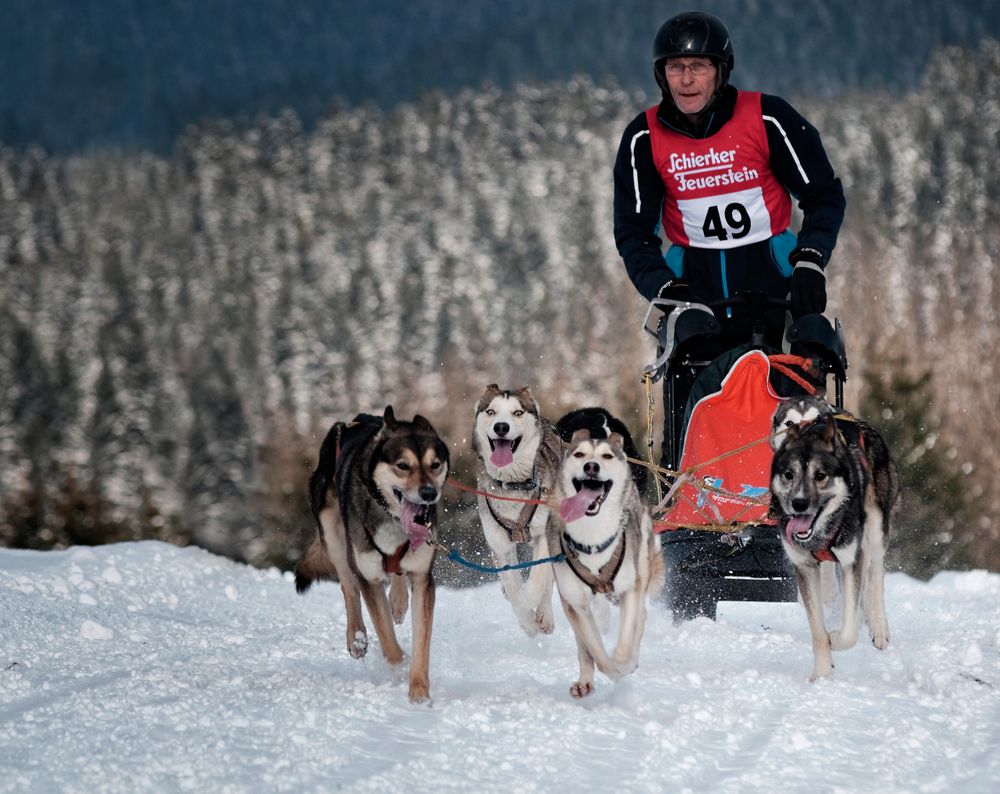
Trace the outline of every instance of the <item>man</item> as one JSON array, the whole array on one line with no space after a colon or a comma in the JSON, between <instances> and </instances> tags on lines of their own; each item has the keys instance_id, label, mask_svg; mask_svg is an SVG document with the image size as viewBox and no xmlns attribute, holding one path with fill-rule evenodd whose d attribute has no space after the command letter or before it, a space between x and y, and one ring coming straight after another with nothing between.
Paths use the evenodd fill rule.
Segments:
<instances>
[{"instance_id":1,"label":"man","mask_svg":"<svg viewBox=\"0 0 1000 794\"><path fill-rule=\"evenodd\" d=\"M662 93L662 103L639 114L625 129L614 170L614 227L616 243L632 282L646 300L657 297L704 302L730 297L741 291L763 291L776 298L790 297L794 317L826 310L825 271L844 215L845 199L815 128L780 97L738 90L728 83L735 64L729 29L716 16L690 11L671 18L660 29L654 41L654 75ZM738 344L751 338L746 312L737 309L722 315L725 340ZM785 318L771 314L766 340L780 347ZM805 215L797 238L789 229L792 195ZM661 227L671 245L664 255L659 232Z\"/></svg>"},{"instance_id":2,"label":"man","mask_svg":"<svg viewBox=\"0 0 1000 794\"><path fill-rule=\"evenodd\" d=\"M728 83L734 67L734 52L728 28L716 16L688 11L670 19L657 31L653 51L654 73L663 101L639 114L624 131L614 170L614 228L616 243L631 280L643 297L707 303L750 291L790 300L793 317L824 312L826 305L825 269L834 248L845 210L844 191L829 162L816 129L780 97L738 90ZM753 321L747 305L716 311L722 330L717 336L698 341L700 354L707 359L752 339ZM764 316L764 339L773 349L781 349L785 323L785 312L773 309ZM667 406L681 415L694 371L675 377ZM675 418L675 429L665 426L664 465L670 465L674 443L680 436L680 417ZM804 218L797 237L790 229L792 197L796 198ZM664 254L660 229L671 245Z\"/></svg>"}]
</instances>

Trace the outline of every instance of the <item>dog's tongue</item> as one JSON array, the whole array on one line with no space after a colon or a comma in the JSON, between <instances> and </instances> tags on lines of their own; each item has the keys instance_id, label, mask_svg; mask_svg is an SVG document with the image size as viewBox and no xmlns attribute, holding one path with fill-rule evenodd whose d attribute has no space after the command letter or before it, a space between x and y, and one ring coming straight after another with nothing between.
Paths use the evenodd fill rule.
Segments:
<instances>
[{"instance_id":1,"label":"dog's tongue","mask_svg":"<svg viewBox=\"0 0 1000 794\"><path fill-rule=\"evenodd\" d=\"M602 495L602 491L597 489L581 488L581 490L574 495L566 498L560 503L559 510L560 516L564 522L568 523L576 520L584 516L590 505Z\"/></svg>"},{"instance_id":2,"label":"dog's tongue","mask_svg":"<svg viewBox=\"0 0 1000 794\"><path fill-rule=\"evenodd\" d=\"M494 447L490 457L491 463L498 468L502 468L513 463L513 445L511 441L504 439L494 439Z\"/></svg>"},{"instance_id":3,"label":"dog's tongue","mask_svg":"<svg viewBox=\"0 0 1000 794\"><path fill-rule=\"evenodd\" d=\"M401 524L410 542L411 547L416 547L425 542L428 536L430 529L429 527L416 521L416 517L425 506L415 504L404 498L400 500L399 507Z\"/></svg>"},{"instance_id":4,"label":"dog's tongue","mask_svg":"<svg viewBox=\"0 0 1000 794\"><path fill-rule=\"evenodd\" d=\"M806 533L810 528L813 520L813 516L807 515L798 515L790 518L786 527L785 533L788 541L793 542L793 536L802 533Z\"/></svg>"}]
</instances>

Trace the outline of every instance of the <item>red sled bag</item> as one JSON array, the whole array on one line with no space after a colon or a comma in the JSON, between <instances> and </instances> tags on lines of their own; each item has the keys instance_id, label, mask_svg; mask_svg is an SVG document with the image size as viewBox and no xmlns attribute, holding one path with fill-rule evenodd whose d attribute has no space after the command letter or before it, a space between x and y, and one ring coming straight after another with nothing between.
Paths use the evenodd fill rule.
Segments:
<instances>
[{"instance_id":1,"label":"red sled bag","mask_svg":"<svg viewBox=\"0 0 1000 794\"><path fill-rule=\"evenodd\" d=\"M700 399L692 410L685 437L679 471L689 476L674 493L673 503L664 517L654 524L658 532L683 528L724 525L734 522L767 523L769 486L772 452L769 442L771 420L780 399L770 386L770 364L765 352L752 350L737 359L722 382L720 391ZM696 487L695 482L708 487Z\"/></svg>"}]
</instances>

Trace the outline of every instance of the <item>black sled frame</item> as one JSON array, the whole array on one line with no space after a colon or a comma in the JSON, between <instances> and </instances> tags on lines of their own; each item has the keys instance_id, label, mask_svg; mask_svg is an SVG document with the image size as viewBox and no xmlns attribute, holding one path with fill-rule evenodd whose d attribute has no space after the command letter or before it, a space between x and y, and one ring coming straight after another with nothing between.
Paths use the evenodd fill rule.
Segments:
<instances>
[{"instance_id":1,"label":"black sled frame","mask_svg":"<svg viewBox=\"0 0 1000 794\"><path fill-rule=\"evenodd\" d=\"M707 304L685 303L663 299L652 300L643 327L657 340L657 359L645 369L655 382L664 378L664 433L661 452L661 467L678 471L688 410L687 397L712 366L720 369L720 382L732 361L753 348L769 353L786 352L809 358L822 381L815 385L825 391L828 376L834 376L834 405L843 408L843 389L848 365L840 320L832 324L822 314L807 315L786 326L784 351L774 351L765 343L764 316L767 311L787 311L791 304L759 293L741 293L731 298ZM677 621L703 616L715 619L718 601L794 601L798 597L793 567L785 555L775 525L762 524L737 527L730 533L693 529L670 530L660 534L661 546L668 571L664 596ZM712 349L712 338L719 334L722 326L715 315L734 306L748 309L754 331L744 345L713 357L702 352ZM802 388L779 377L778 392L783 397L802 392Z\"/></svg>"}]
</instances>

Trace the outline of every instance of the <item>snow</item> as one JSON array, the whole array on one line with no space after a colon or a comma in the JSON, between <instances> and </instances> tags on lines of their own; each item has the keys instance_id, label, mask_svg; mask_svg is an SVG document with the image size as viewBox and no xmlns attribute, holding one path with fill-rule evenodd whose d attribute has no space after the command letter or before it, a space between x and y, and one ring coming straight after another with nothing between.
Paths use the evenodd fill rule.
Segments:
<instances>
[{"instance_id":1,"label":"snow","mask_svg":"<svg viewBox=\"0 0 1000 794\"><path fill-rule=\"evenodd\" d=\"M146 542L52 552L0 550L0 792L512 791L831 792L992 792L1000 790L1000 575L982 571L942 573L926 584L896 573L887 578L887 604L893 643L881 654L866 641L835 655L834 678L810 684L811 651L804 613L798 604L722 604L717 622L701 619L675 626L662 604L652 604L637 673L614 685L598 673L594 695L578 702L567 691L577 672L575 643L560 612L555 635L530 639L522 633L496 582L465 590L439 588L431 653L432 706L409 704L405 671L392 669L382 660L374 634L367 658L353 661L344 647L346 627L340 589L326 583L299 597L288 574L250 568L196 549ZM409 617L399 631L404 648L410 645Z\"/></svg>"}]
</instances>

